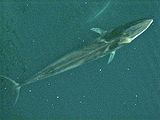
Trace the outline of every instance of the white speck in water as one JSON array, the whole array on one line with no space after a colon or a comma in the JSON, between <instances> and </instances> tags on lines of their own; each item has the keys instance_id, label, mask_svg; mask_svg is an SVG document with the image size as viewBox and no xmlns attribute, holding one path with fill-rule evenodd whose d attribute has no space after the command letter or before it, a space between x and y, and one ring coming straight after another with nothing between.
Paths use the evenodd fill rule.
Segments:
<instances>
[{"instance_id":1,"label":"white speck in water","mask_svg":"<svg viewBox=\"0 0 160 120\"><path fill-rule=\"evenodd\" d=\"M129 71L130 69L128 66L127 70Z\"/></svg>"},{"instance_id":2,"label":"white speck in water","mask_svg":"<svg viewBox=\"0 0 160 120\"><path fill-rule=\"evenodd\" d=\"M32 91L30 88L29 92L31 93Z\"/></svg>"},{"instance_id":3,"label":"white speck in water","mask_svg":"<svg viewBox=\"0 0 160 120\"><path fill-rule=\"evenodd\" d=\"M59 99L59 96L55 97L58 99Z\"/></svg>"},{"instance_id":4,"label":"white speck in water","mask_svg":"<svg viewBox=\"0 0 160 120\"><path fill-rule=\"evenodd\" d=\"M29 5L30 4L26 4L27 8Z\"/></svg>"},{"instance_id":5,"label":"white speck in water","mask_svg":"<svg viewBox=\"0 0 160 120\"><path fill-rule=\"evenodd\" d=\"M82 104L82 101L78 102L81 104Z\"/></svg>"},{"instance_id":6,"label":"white speck in water","mask_svg":"<svg viewBox=\"0 0 160 120\"><path fill-rule=\"evenodd\" d=\"M52 103L51 105L54 110L54 104Z\"/></svg>"},{"instance_id":7,"label":"white speck in water","mask_svg":"<svg viewBox=\"0 0 160 120\"><path fill-rule=\"evenodd\" d=\"M70 73L70 75L73 75L73 73Z\"/></svg>"},{"instance_id":8,"label":"white speck in water","mask_svg":"<svg viewBox=\"0 0 160 120\"><path fill-rule=\"evenodd\" d=\"M102 70L100 67L99 71L101 72Z\"/></svg>"},{"instance_id":9,"label":"white speck in water","mask_svg":"<svg viewBox=\"0 0 160 120\"><path fill-rule=\"evenodd\" d=\"M135 50L136 50L136 47L132 48Z\"/></svg>"},{"instance_id":10,"label":"white speck in water","mask_svg":"<svg viewBox=\"0 0 160 120\"><path fill-rule=\"evenodd\" d=\"M123 102L124 106L126 103L127 102Z\"/></svg>"},{"instance_id":11,"label":"white speck in water","mask_svg":"<svg viewBox=\"0 0 160 120\"><path fill-rule=\"evenodd\" d=\"M35 43L35 40L32 40L32 43Z\"/></svg>"},{"instance_id":12,"label":"white speck in water","mask_svg":"<svg viewBox=\"0 0 160 120\"><path fill-rule=\"evenodd\" d=\"M51 83L46 84L49 86L51 86Z\"/></svg>"},{"instance_id":13,"label":"white speck in water","mask_svg":"<svg viewBox=\"0 0 160 120\"><path fill-rule=\"evenodd\" d=\"M4 89L6 90L8 88L5 87Z\"/></svg>"},{"instance_id":14,"label":"white speck in water","mask_svg":"<svg viewBox=\"0 0 160 120\"><path fill-rule=\"evenodd\" d=\"M85 1L85 5L86 4L89 2Z\"/></svg>"},{"instance_id":15,"label":"white speck in water","mask_svg":"<svg viewBox=\"0 0 160 120\"><path fill-rule=\"evenodd\" d=\"M136 95L136 99L138 97L137 93Z\"/></svg>"}]
</instances>

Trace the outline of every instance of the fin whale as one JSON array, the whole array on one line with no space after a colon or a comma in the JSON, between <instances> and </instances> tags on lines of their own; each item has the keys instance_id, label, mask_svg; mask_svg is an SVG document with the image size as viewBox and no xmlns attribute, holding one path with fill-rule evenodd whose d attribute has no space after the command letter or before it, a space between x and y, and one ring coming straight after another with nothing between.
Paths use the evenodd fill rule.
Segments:
<instances>
[{"instance_id":1,"label":"fin whale","mask_svg":"<svg viewBox=\"0 0 160 120\"><path fill-rule=\"evenodd\" d=\"M17 102L19 97L20 91L22 87L27 85L38 81L49 77L54 76L61 73L77 67L85 63L98 59L107 55L110 55L108 62L108 65L113 60L115 55L116 51L117 50L122 47L129 44L149 27L153 21L153 19L141 19L139 20L133 21L120 26L116 28L109 32L103 30L99 28L92 28L91 30L99 34L100 35L94 42L87 46L79 50L75 51L72 52L64 56L55 62L46 67L37 73L32 77L31 78L26 80L22 83L18 83L14 80L13 80L8 77L1 75L0 74L0 79L3 80L9 84L11 84L12 92L15 97L14 104L14 106Z\"/></svg>"}]
</instances>

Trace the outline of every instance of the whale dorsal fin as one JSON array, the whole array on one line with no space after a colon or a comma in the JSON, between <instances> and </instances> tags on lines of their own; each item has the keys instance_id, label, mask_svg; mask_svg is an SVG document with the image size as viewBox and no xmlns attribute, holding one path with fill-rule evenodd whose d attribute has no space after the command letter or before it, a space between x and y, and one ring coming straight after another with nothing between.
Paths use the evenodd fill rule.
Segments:
<instances>
[{"instance_id":1,"label":"whale dorsal fin","mask_svg":"<svg viewBox=\"0 0 160 120\"><path fill-rule=\"evenodd\" d=\"M100 28L92 28L89 30L91 30L101 35L106 32L108 32Z\"/></svg>"},{"instance_id":2,"label":"whale dorsal fin","mask_svg":"<svg viewBox=\"0 0 160 120\"><path fill-rule=\"evenodd\" d=\"M110 54L108 61L108 64L111 63L115 55L115 52L117 51L112 51Z\"/></svg>"}]
</instances>

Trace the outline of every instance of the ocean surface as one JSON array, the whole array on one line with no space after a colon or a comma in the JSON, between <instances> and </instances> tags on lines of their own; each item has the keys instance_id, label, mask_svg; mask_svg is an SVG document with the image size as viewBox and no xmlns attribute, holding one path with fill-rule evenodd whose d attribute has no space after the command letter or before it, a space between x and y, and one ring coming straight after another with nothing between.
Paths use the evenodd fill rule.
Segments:
<instances>
[{"instance_id":1,"label":"ocean surface","mask_svg":"<svg viewBox=\"0 0 160 120\"><path fill-rule=\"evenodd\" d=\"M19 99L15 105L12 104L14 97L12 86L7 85L7 81L0 80L0 120L159 120L160 118L160 13L160 0L44 0L18 0L0 0L0 75L6 76L14 80L18 83L22 83L47 66L55 61L59 58L68 53L81 48L93 42L99 35L89 29L97 27L109 31L119 26L128 22L144 18L150 18L154 20L153 24L141 35L130 44L117 51L114 60L109 64L107 64L108 56L102 58L92 62L90 62L72 70L63 73L25 86L20 90Z\"/></svg>"}]
</instances>

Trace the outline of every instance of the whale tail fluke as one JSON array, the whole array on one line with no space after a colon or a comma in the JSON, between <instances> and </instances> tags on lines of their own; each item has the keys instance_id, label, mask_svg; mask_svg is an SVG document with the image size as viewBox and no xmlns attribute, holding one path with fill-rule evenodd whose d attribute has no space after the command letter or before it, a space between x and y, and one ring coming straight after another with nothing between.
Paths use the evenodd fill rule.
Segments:
<instances>
[{"instance_id":1,"label":"whale tail fluke","mask_svg":"<svg viewBox=\"0 0 160 120\"><path fill-rule=\"evenodd\" d=\"M7 102L5 101L8 100L12 99L12 104L14 107L17 102L19 97L21 87L22 87L20 84L13 80L8 77L1 75L0 76L1 85L0 83L1 87L1 89L3 93L3 99L2 97L3 101L3 102Z\"/></svg>"}]
</instances>

